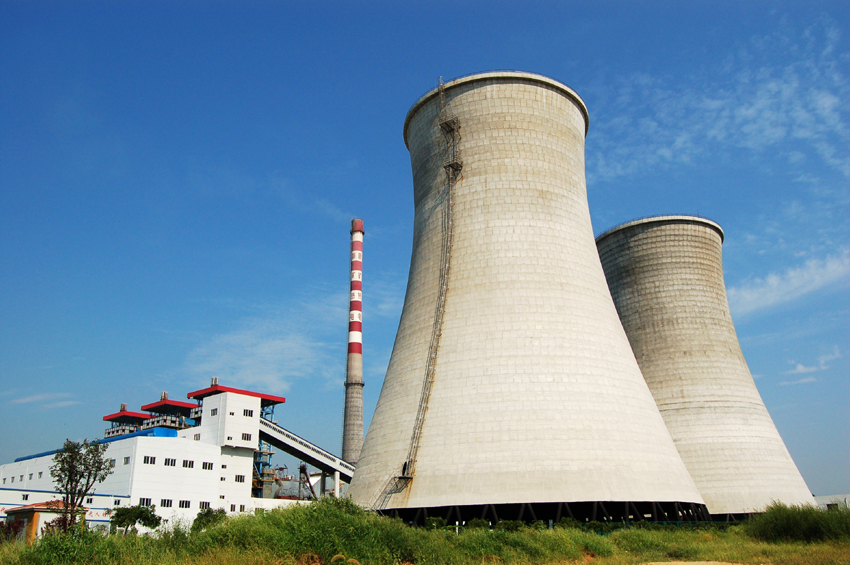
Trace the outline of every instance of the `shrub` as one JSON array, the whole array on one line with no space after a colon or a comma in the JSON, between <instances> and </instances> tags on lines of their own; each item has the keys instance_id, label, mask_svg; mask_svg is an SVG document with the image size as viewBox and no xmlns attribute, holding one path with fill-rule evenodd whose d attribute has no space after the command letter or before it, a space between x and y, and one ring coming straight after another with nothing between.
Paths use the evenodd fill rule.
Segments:
<instances>
[{"instance_id":1,"label":"shrub","mask_svg":"<svg viewBox=\"0 0 850 565\"><path fill-rule=\"evenodd\" d=\"M197 533L222 522L227 519L226 512L223 508L214 509L210 508L206 508L199 511L195 519L192 524L191 529L191 533Z\"/></svg>"},{"instance_id":2,"label":"shrub","mask_svg":"<svg viewBox=\"0 0 850 565\"><path fill-rule=\"evenodd\" d=\"M25 527L25 521L19 519L12 521L6 521L0 522L0 541L15 541L19 536L23 535L23 531Z\"/></svg>"},{"instance_id":3,"label":"shrub","mask_svg":"<svg viewBox=\"0 0 850 565\"><path fill-rule=\"evenodd\" d=\"M525 526L524 522L516 520L501 520L496 524L495 529L499 531L510 532L517 532Z\"/></svg>"},{"instance_id":4,"label":"shrub","mask_svg":"<svg viewBox=\"0 0 850 565\"><path fill-rule=\"evenodd\" d=\"M441 517L430 517L425 520L425 527L429 529L440 529L445 528L447 524L446 520Z\"/></svg>"},{"instance_id":5,"label":"shrub","mask_svg":"<svg viewBox=\"0 0 850 565\"><path fill-rule=\"evenodd\" d=\"M763 513L752 516L744 525L744 531L750 536L760 540L773 542L782 541L796 541L811 542L827 540L837 541L850 539L850 508L842 507L827 511L811 506L788 506L778 502L770 505Z\"/></svg>"},{"instance_id":6,"label":"shrub","mask_svg":"<svg viewBox=\"0 0 850 565\"><path fill-rule=\"evenodd\" d=\"M581 523L575 519L571 517L563 517L560 521L555 524L555 528L574 529L581 529Z\"/></svg>"},{"instance_id":7,"label":"shrub","mask_svg":"<svg viewBox=\"0 0 850 565\"><path fill-rule=\"evenodd\" d=\"M474 518L466 523L465 527L468 529L490 529L490 525L489 521L479 518Z\"/></svg>"}]
</instances>

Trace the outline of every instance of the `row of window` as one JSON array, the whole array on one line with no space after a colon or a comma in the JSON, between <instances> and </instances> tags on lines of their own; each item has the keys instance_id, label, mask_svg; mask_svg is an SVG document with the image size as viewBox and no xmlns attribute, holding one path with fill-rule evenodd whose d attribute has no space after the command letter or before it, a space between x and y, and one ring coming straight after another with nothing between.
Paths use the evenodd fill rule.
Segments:
<instances>
[{"instance_id":1,"label":"row of window","mask_svg":"<svg viewBox=\"0 0 850 565\"><path fill-rule=\"evenodd\" d=\"M160 499L160 508L169 508L173 507L173 499ZM177 502L180 509L187 509L191 508L191 501L187 500L181 500ZM144 506L150 506L152 503L152 498L139 498L139 505ZM206 501L201 501L199 504L199 509L210 509L210 502ZM244 513L246 506L243 504L239 506L239 511ZM231 503L231 511L236 511L236 505ZM116 506L117 504L119 501L116 501Z\"/></svg>"},{"instance_id":2,"label":"row of window","mask_svg":"<svg viewBox=\"0 0 850 565\"><path fill-rule=\"evenodd\" d=\"M156 456L146 456L143 457L143 464L156 465ZM177 459L173 458L165 458L164 462L164 466L176 466ZM182 463L183 468L187 468L191 469L194 468L194 460L183 460ZM213 462L203 462L201 467L205 470L213 470ZM222 468L227 468L223 464Z\"/></svg>"},{"instance_id":3,"label":"row of window","mask_svg":"<svg viewBox=\"0 0 850 565\"><path fill-rule=\"evenodd\" d=\"M24 480L24 476L23 474L19 476L19 482L23 482ZM33 473L29 473L28 476L28 480L32 480L33 478ZM15 483L15 481L16 477L12 475L10 483ZM38 479L41 479L43 475L43 472L38 472ZM6 484L7 477L6 479L5 476L2 480L2 484Z\"/></svg>"},{"instance_id":4,"label":"row of window","mask_svg":"<svg viewBox=\"0 0 850 565\"><path fill-rule=\"evenodd\" d=\"M243 416L248 417L253 417L253 410L249 409L244 409L243 412ZM210 416L217 416L218 412L218 408L212 408L210 411ZM234 412L230 412L231 416L235 415Z\"/></svg>"}]
</instances>

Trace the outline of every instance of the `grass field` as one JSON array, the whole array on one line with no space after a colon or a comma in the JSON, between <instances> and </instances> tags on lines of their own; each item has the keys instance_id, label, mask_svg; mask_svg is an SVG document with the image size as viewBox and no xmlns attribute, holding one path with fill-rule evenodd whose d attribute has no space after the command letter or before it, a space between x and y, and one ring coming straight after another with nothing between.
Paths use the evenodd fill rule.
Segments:
<instances>
[{"instance_id":1,"label":"grass field","mask_svg":"<svg viewBox=\"0 0 850 565\"><path fill-rule=\"evenodd\" d=\"M709 561L809 565L850 564L850 510L825 511L777 506L745 524L728 527L702 527L691 529L636 527L600 534L575 527L501 529L469 528L456 533L454 529L408 527L399 521L368 513L346 500L326 499L318 503L289 507L258 515L231 518L199 532L191 532L188 524L161 528L153 535L103 535L93 532L49 536L29 547L8 541L0 545L0 563L14 565L82 563L94 565L106 564L313 565L378 565L413 564L420 565L597 563L601 565L633 564L657 561Z\"/></svg>"}]
</instances>

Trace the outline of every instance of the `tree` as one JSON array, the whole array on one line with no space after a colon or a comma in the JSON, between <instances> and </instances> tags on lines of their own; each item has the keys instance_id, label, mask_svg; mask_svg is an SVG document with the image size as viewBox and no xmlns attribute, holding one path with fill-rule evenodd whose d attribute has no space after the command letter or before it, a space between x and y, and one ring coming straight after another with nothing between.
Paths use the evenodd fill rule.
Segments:
<instances>
[{"instance_id":1,"label":"tree","mask_svg":"<svg viewBox=\"0 0 850 565\"><path fill-rule=\"evenodd\" d=\"M140 524L148 528L154 529L160 525L162 518L155 514L155 506L146 506L138 505L136 506L122 507L113 511L110 519L113 526L117 528L123 527L125 536L131 526L135 529L136 524Z\"/></svg>"},{"instance_id":2,"label":"tree","mask_svg":"<svg viewBox=\"0 0 850 565\"><path fill-rule=\"evenodd\" d=\"M65 519L61 521L63 531L67 532L76 524L78 511L82 507L85 497L94 492L94 485L104 481L108 475L112 473L113 462L104 456L108 446L96 440L92 442L85 440L80 443L66 439L62 449L56 452L50 472L58 491L62 496L63 504L63 515Z\"/></svg>"},{"instance_id":3,"label":"tree","mask_svg":"<svg viewBox=\"0 0 850 565\"><path fill-rule=\"evenodd\" d=\"M191 532L196 533L215 525L225 520L226 518L226 511L222 508L215 509L207 508L198 512L198 513L191 527Z\"/></svg>"}]
</instances>

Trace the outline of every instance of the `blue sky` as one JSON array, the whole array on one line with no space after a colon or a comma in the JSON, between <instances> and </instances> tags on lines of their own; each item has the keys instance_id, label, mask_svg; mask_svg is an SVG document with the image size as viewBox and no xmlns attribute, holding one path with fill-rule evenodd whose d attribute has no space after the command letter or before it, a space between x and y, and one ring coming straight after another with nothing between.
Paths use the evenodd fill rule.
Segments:
<instances>
[{"instance_id":1,"label":"blue sky","mask_svg":"<svg viewBox=\"0 0 850 565\"><path fill-rule=\"evenodd\" d=\"M134 409L166 390L178 398L219 376L223 384L286 395L277 414L283 426L339 453L347 324L349 219L364 218L364 341L366 424L376 403L403 302L412 234L412 180L401 127L410 104L444 78L497 69L517 69L548 75L574 88L591 112L586 154L589 202L595 233L640 216L695 213L720 222L726 233L723 268L741 344L764 401L813 493L850 493L850 330L850 6L845 2L351 2L8 2L0 3L0 438L0 463L58 446L66 438L100 437L104 427L100 419L126 401Z\"/></svg>"}]
</instances>

